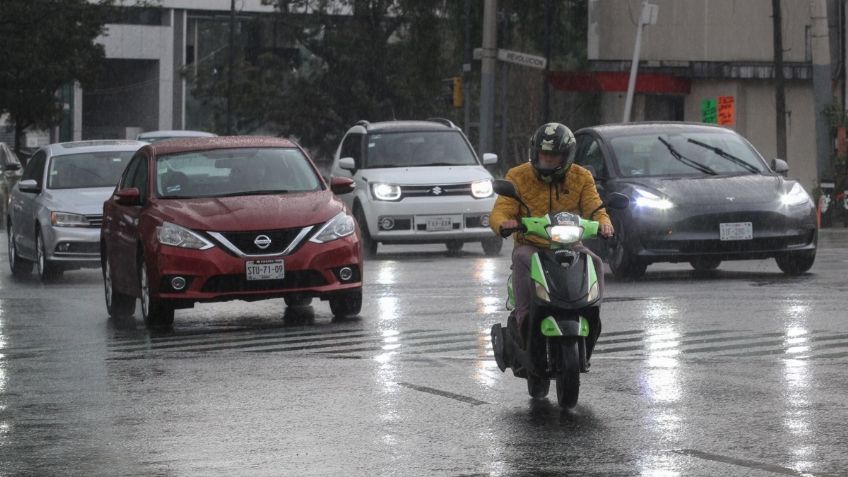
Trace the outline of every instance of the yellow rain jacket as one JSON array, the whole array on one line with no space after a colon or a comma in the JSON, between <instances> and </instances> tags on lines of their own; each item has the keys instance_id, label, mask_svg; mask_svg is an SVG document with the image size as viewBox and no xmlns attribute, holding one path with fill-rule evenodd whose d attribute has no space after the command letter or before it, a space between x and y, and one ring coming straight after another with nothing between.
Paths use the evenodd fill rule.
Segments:
<instances>
[{"instance_id":1,"label":"yellow rain jacket","mask_svg":"<svg viewBox=\"0 0 848 477\"><path fill-rule=\"evenodd\" d=\"M520 196L530 208L530 216L539 217L551 212L567 212L576 213L585 218L602 203L591 174L588 170L576 164L571 164L563 181L547 183L540 178L530 161L509 169L505 179L513 183ZM499 196L496 200L490 219L490 227L499 235L501 223L509 219L519 220L527 211L522 211L518 201L509 197ZM548 242L540 238L516 233L512 235L517 243L526 243L543 246L548 246ZM591 219L604 224L611 224L610 219L605 210L601 209Z\"/></svg>"}]
</instances>

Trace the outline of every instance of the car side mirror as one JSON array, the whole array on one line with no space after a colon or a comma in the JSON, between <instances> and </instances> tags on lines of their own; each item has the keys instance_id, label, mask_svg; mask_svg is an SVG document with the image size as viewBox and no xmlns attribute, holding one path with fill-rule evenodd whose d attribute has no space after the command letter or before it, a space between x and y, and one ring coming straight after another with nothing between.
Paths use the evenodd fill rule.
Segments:
<instances>
[{"instance_id":1,"label":"car side mirror","mask_svg":"<svg viewBox=\"0 0 848 477\"><path fill-rule=\"evenodd\" d=\"M339 159L339 167L344 170L353 171L356 169L355 160L351 157L346 157Z\"/></svg>"},{"instance_id":2,"label":"car side mirror","mask_svg":"<svg viewBox=\"0 0 848 477\"><path fill-rule=\"evenodd\" d=\"M121 205L132 206L141 205L141 199L139 189L132 187L118 190L115 194L116 202Z\"/></svg>"},{"instance_id":3,"label":"car side mirror","mask_svg":"<svg viewBox=\"0 0 848 477\"><path fill-rule=\"evenodd\" d=\"M483 156L483 165L492 165L497 163L498 162L498 158L497 154L491 153L484 153Z\"/></svg>"},{"instance_id":4,"label":"car side mirror","mask_svg":"<svg viewBox=\"0 0 848 477\"><path fill-rule=\"evenodd\" d=\"M495 180L493 186L494 192L499 195L500 195L518 200L520 199L513 183L505 180Z\"/></svg>"},{"instance_id":5,"label":"car side mirror","mask_svg":"<svg viewBox=\"0 0 848 477\"><path fill-rule=\"evenodd\" d=\"M778 158L774 158L771 163L771 169L776 173L783 175L784 177L788 175L789 167L787 162Z\"/></svg>"},{"instance_id":6,"label":"car side mirror","mask_svg":"<svg viewBox=\"0 0 848 477\"><path fill-rule=\"evenodd\" d=\"M41 191L41 188L35 179L28 179L18 182L18 188L21 192L32 193L37 193Z\"/></svg>"},{"instance_id":7,"label":"car side mirror","mask_svg":"<svg viewBox=\"0 0 848 477\"><path fill-rule=\"evenodd\" d=\"M332 177L330 183L330 188L333 193L338 195L345 194L355 191L356 185L352 179L344 177Z\"/></svg>"}]
</instances>

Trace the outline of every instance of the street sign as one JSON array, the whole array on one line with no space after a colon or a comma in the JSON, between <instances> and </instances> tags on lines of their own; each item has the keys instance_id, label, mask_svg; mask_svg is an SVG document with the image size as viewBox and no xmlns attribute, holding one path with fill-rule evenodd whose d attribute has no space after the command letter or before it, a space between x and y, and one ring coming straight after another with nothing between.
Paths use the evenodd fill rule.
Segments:
<instances>
[{"instance_id":1,"label":"street sign","mask_svg":"<svg viewBox=\"0 0 848 477\"><path fill-rule=\"evenodd\" d=\"M502 49L499 49L497 56L498 60L539 69L544 69L546 65L546 58L525 53Z\"/></svg>"}]
</instances>

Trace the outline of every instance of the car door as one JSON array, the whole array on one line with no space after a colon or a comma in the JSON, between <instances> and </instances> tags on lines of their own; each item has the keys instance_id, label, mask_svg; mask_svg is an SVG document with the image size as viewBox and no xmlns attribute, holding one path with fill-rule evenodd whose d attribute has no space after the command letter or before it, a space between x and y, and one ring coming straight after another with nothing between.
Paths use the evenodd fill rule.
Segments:
<instances>
[{"instance_id":1,"label":"car door","mask_svg":"<svg viewBox=\"0 0 848 477\"><path fill-rule=\"evenodd\" d=\"M368 190L361 188L367 186L362 181L361 174L358 172L362 165L362 142L364 134L357 132L353 132L346 135L342 142L339 152L332 169L331 175L335 177L343 177L352 178L356 183L356 188L350 192L339 196L352 211L354 198L357 190ZM352 157L356 166L353 172L339 167L339 159L348 157Z\"/></svg>"},{"instance_id":2,"label":"car door","mask_svg":"<svg viewBox=\"0 0 848 477\"><path fill-rule=\"evenodd\" d=\"M604 156L602 145L599 139L588 133L584 133L576 135L577 146L577 150L575 158L575 163L588 169L592 172L598 193L602 200L603 200L608 192L608 181L609 175L607 162ZM605 242L600 239L591 239L586 241L586 245L597 254L603 257L607 255L608 251ZM608 214L612 215L612 211L608 210Z\"/></svg>"},{"instance_id":3,"label":"car door","mask_svg":"<svg viewBox=\"0 0 848 477\"><path fill-rule=\"evenodd\" d=\"M140 150L132 158L119 184L118 190L137 188L140 194L139 204L119 204L116 194L109 198L104 217L104 224L108 231L104 236L108 252L107 256L114 271L113 279L116 288L126 293L135 294L138 287L136 266L139 243L140 239L138 229L139 220L148 197L148 182L149 156Z\"/></svg>"},{"instance_id":4,"label":"car door","mask_svg":"<svg viewBox=\"0 0 848 477\"><path fill-rule=\"evenodd\" d=\"M43 191L45 166L48 158L46 150L41 149L37 152L29 162L20 180L35 180L38 185L38 191L21 191L18 186L13 189L10 205L12 222L14 226L15 243L20 254L26 258L34 259L36 247L35 242L36 220L36 214L38 207L38 200Z\"/></svg>"}]
</instances>

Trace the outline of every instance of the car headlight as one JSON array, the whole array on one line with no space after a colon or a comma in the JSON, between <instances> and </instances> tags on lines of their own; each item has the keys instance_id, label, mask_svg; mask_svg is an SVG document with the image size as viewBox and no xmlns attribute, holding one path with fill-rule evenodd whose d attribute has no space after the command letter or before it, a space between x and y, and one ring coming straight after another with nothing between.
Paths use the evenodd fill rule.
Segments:
<instances>
[{"instance_id":1,"label":"car headlight","mask_svg":"<svg viewBox=\"0 0 848 477\"><path fill-rule=\"evenodd\" d=\"M634 189L637 196L635 201L637 206L640 207L662 210L666 210L674 207L673 203L669 200L647 191L640 189Z\"/></svg>"},{"instance_id":2,"label":"car headlight","mask_svg":"<svg viewBox=\"0 0 848 477\"><path fill-rule=\"evenodd\" d=\"M51 212L50 216L51 224L57 227L86 227L90 226L90 222L84 215L64 212Z\"/></svg>"},{"instance_id":3,"label":"car headlight","mask_svg":"<svg viewBox=\"0 0 848 477\"><path fill-rule=\"evenodd\" d=\"M493 193L493 188L492 181L488 179L484 180L472 182L471 186L472 196L476 198L483 198L490 197Z\"/></svg>"},{"instance_id":4,"label":"car headlight","mask_svg":"<svg viewBox=\"0 0 848 477\"><path fill-rule=\"evenodd\" d=\"M354 218L342 211L326 223L309 241L316 243L324 243L344 237L353 234L355 229L356 224Z\"/></svg>"},{"instance_id":5,"label":"car headlight","mask_svg":"<svg viewBox=\"0 0 848 477\"><path fill-rule=\"evenodd\" d=\"M550 226L549 233L552 241L563 244L570 244L578 242L581 238L583 233L583 228L579 226L569 225Z\"/></svg>"},{"instance_id":6,"label":"car headlight","mask_svg":"<svg viewBox=\"0 0 848 477\"><path fill-rule=\"evenodd\" d=\"M372 185L372 193L377 200L392 201L400 200L401 195L401 186L382 183L376 183Z\"/></svg>"},{"instance_id":7,"label":"car headlight","mask_svg":"<svg viewBox=\"0 0 848 477\"><path fill-rule=\"evenodd\" d=\"M780 199L782 204L786 206L796 206L811 202L811 198L799 183L794 183L789 192L781 195Z\"/></svg>"},{"instance_id":8,"label":"car headlight","mask_svg":"<svg viewBox=\"0 0 848 477\"><path fill-rule=\"evenodd\" d=\"M188 229L169 222L165 222L158 228L157 237L160 244L183 248L202 250L208 249L214 246L212 243L200 235Z\"/></svg>"}]
</instances>

